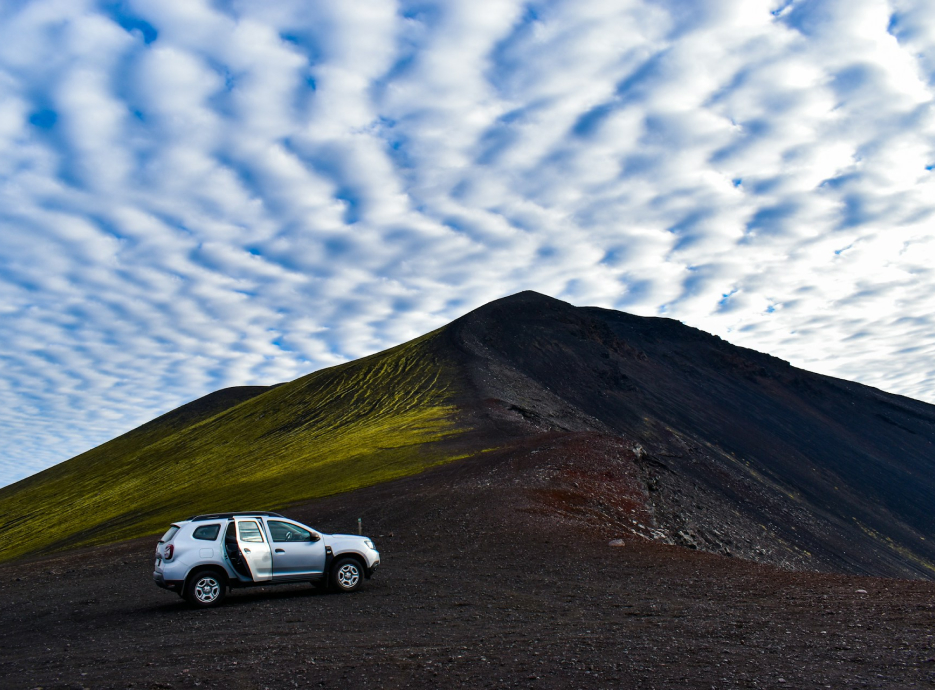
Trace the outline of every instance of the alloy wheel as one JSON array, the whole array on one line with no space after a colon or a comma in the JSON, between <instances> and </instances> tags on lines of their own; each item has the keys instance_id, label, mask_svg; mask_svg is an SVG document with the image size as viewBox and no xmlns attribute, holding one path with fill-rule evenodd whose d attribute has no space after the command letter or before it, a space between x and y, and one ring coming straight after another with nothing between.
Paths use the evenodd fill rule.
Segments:
<instances>
[{"instance_id":1,"label":"alloy wheel","mask_svg":"<svg viewBox=\"0 0 935 690\"><path fill-rule=\"evenodd\" d=\"M205 604L209 604L215 601L220 594L220 585L217 579L210 577L202 577L196 583L194 589L195 598L201 603Z\"/></svg>"},{"instance_id":2,"label":"alloy wheel","mask_svg":"<svg viewBox=\"0 0 935 690\"><path fill-rule=\"evenodd\" d=\"M355 566L349 563L342 566L338 571L337 576L337 581L343 589L351 589L355 587L359 581L360 577L359 569Z\"/></svg>"}]
</instances>

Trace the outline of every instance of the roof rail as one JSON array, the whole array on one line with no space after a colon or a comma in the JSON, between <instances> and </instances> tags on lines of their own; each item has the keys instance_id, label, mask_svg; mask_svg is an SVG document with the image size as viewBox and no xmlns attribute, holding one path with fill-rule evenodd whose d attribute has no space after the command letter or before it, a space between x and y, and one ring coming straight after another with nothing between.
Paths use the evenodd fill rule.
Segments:
<instances>
[{"instance_id":1,"label":"roof rail","mask_svg":"<svg viewBox=\"0 0 935 690\"><path fill-rule=\"evenodd\" d=\"M275 517L284 518L281 514L273 512L257 511L248 511L246 512L234 512L197 515L186 519L189 521L202 521L216 519L228 519L240 516L258 516Z\"/></svg>"}]
</instances>

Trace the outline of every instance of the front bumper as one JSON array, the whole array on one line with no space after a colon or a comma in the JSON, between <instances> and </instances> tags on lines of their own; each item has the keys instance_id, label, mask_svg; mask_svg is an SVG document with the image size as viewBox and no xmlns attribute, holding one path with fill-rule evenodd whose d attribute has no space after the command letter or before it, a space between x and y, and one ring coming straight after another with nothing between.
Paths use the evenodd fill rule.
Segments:
<instances>
[{"instance_id":1,"label":"front bumper","mask_svg":"<svg viewBox=\"0 0 935 690\"><path fill-rule=\"evenodd\" d=\"M365 567L365 575L366 579L370 579L380 564L379 556L373 563L370 567Z\"/></svg>"}]
</instances>

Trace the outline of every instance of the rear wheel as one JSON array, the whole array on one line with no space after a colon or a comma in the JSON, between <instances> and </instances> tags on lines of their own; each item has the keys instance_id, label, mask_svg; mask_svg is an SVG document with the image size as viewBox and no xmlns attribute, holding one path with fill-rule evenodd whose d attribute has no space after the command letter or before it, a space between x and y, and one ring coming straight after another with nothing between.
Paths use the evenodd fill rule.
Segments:
<instances>
[{"instance_id":1,"label":"rear wheel","mask_svg":"<svg viewBox=\"0 0 935 690\"><path fill-rule=\"evenodd\" d=\"M226 593L226 581L216 571L204 570L195 573L188 579L185 589L185 599L193 606L200 608L206 608L220 605L224 600Z\"/></svg>"},{"instance_id":2,"label":"rear wheel","mask_svg":"<svg viewBox=\"0 0 935 690\"><path fill-rule=\"evenodd\" d=\"M336 560L331 570L331 582L334 588L340 592L353 592L361 587L363 580L363 569L359 562L353 558L341 558Z\"/></svg>"}]
</instances>

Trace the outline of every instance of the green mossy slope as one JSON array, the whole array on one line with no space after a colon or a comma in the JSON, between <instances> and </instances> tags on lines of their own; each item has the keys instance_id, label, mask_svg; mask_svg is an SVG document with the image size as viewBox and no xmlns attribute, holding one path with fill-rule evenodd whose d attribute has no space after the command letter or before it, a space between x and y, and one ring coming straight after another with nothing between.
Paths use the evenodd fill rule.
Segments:
<instances>
[{"instance_id":1,"label":"green mossy slope","mask_svg":"<svg viewBox=\"0 0 935 690\"><path fill-rule=\"evenodd\" d=\"M172 413L52 468L0 490L0 560L152 534L193 513L253 509L271 509L416 473L432 465L454 459L438 442L460 432L452 399L455 368L435 347L437 332L370 357L315 373L271 389L216 413L191 414L179 429L179 415Z\"/></svg>"}]
</instances>

